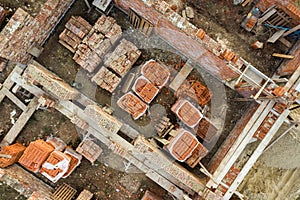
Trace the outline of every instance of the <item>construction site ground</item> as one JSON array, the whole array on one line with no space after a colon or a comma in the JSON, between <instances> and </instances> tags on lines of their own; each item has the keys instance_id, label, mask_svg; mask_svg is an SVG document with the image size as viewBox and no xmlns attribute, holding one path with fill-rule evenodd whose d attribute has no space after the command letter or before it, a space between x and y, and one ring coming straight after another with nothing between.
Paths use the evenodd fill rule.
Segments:
<instances>
[{"instance_id":1,"label":"construction site ground","mask_svg":"<svg viewBox=\"0 0 300 200\"><path fill-rule=\"evenodd\" d=\"M251 50L251 44L257 40L265 41L269 36L245 32L239 25L251 8L249 7L234 6L231 0L220 1L216 0L201 0L195 1L187 0L186 5L193 6L196 15L192 21L197 27L202 28L212 37L241 56L267 75L271 75L275 71L281 60L272 58L271 54L276 51L283 54L286 50L280 43L272 44L267 44L263 50ZM140 199L145 190L149 189L167 199L173 199L159 186L133 168L129 169L132 173L124 173L125 161L111 153L103 147L104 151L99 160L93 165L85 159L75 171L66 179L62 179L55 185L40 175L34 174L54 187L66 182L79 191L87 189L95 193L95 199L130 199L135 200ZM148 126L152 118L146 117L134 122L131 117L116 106L115 101L118 97L118 93L113 96L91 83L88 76L72 59L72 53L58 43L58 35L64 30L64 25L72 15L80 15L93 24L100 15L94 9L88 14L85 2L80 0L76 2L44 46L44 50L37 61L58 75L68 83L74 81L83 83L82 92L102 105L111 105L115 110L115 114L138 130L149 133L148 137L152 136L153 126ZM35 113L16 140L28 145L31 141L51 135L57 136L64 140L67 144L75 147L79 144L81 135L72 123L57 111L49 112L40 110ZM110 13L124 29L123 37L135 43L143 53L135 65L137 66L150 59L158 59L175 70L179 70L187 60L166 43L156 36L148 38L131 29L127 16L115 7ZM265 199L272 197L274 189L271 185L276 185L279 179L282 184L288 183L288 176L295 177L299 176L299 171L294 169L285 169L281 166L267 166L268 160L262 158L256 165L246 178L239 189L253 199ZM205 165L232 129L235 124L251 103L236 101L240 96L230 89L226 88L227 107L224 127L217 143L203 161ZM20 110L6 98L0 105L0 140L12 125L10 115L16 109L15 119L20 114ZM9 0L0 0L0 5L12 8L13 12L19 6L33 15L37 13L41 4L45 2L44 0L13 1ZM166 111L172 117L170 109L175 100L171 92L166 88L161 91L152 104L165 104ZM0 183L0 189L1 199L25 199L13 190L7 187L4 183ZM222 84L204 72L199 73L194 71L189 75L205 82L209 79L215 87ZM5 72L0 74L0 82L3 82L13 67L14 63L10 63L8 68ZM282 192L288 192L296 188L288 189ZM200 174L198 167L193 170ZM153 106L153 113L157 114ZM287 138L288 142L294 139ZM299 181L294 183L300 185Z\"/></svg>"}]
</instances>

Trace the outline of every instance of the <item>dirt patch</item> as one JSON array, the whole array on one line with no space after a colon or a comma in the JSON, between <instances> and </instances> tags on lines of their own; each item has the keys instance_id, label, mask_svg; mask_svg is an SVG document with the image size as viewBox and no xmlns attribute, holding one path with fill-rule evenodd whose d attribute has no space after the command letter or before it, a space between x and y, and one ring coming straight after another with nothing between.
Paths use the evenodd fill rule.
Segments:
<instances>
[{"instance_id":1,"label":"dirt patch","mask_svg":"<svg viewBox=\"0 0 300 200\"><path fill-rule=\"evenodd\" d=\"M3 200L13 200L11 199L20 200L26 200L26 198L25 197L21 195L12 188L4 183L5 182L0 182L0 199Z\"/></svg>"},{"instance_id":2,"label":"dirt patch","mask_svg":"<svg viewBox=\"0 0 300 200\"><path fill-rule=\"evenodd\" d=\"M10 1L12 0L1 0L0 5L1 6L7 9L9 9L14 13L17 8L21 8L32 15L32 16L36 16L40 10L41 6L48 0L16 0Z\"/></svg>"},{"instance_id":3,"label":"dirt patch","mask_svg":"<svg viewBox=\"0 0 300 200\"><path fill-rule=\"evenodd\" d=\"M265 41L272 35L265 35L250 33L241 28L240 24L252 7L250 6L246 7L238 6L234 6L232 1L221 1L217 0L205 1L207 0L191 1L188 0L186 4L192 6L195 10L195 18L191 22L199 28L204 29L208 35L228 48L231 49L264 73L269 76L276 71L276 66L278 66L281 60L279 59L275 59L271 56L273 52L279 52L284 53L288 49L279 42L272 44L266 44ZM258 40L265 43L263 50L254 50L251 48L251 44Z\"/></svg>"}]
</instances>

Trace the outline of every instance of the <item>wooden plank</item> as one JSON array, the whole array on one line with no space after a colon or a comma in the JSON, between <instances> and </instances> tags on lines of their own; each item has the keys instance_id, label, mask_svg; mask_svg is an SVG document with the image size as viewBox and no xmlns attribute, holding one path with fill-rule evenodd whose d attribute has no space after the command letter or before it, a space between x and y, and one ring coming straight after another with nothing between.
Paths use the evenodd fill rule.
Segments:
<instances>
[{"instance_id":1,"label":"wooden plank","mask_svg":"<svg viewBox=\"0 0 300 200\"><path fill-rule=\"evenodd\" d=\"M257 160L260 156L265 148L269 143L278 130L284 122L287 117L289 114L289 110L285 110L279 117L270 129L266 136L264 138L260 143L251 156L240 172L223 197L224 200L229 200L242 181L248 173Z\"/></svg>"},{"instance_id":2,"label":"wooden plank","mask_svg":"<svg viewBox=\"0 0 300 200\"><path fill-rule=\"evenodd\" d=\"M215 172L213 175L214 179L218 182L221 182L234 163L245 148L246 146L252 138L252 137L263 121L269 113L274 105L275 103L276 102L268 101L264 101L259 107L244 129L234 144L230 149ZM216 187L217 186L214 181L210 180L208 184L207 183L207 187L215 186Z\"/></svg>"},{"instance_id":3,"label":"wooden plank","mask_svg":"<svg viewBox=\"0 0 300 200\"><path fill-rule=\"evenodd\" d=\"M180 71L176 76L172 82L170 83L169 87L175 91L177 91L180 86L190 73L193 69L193 68L192 64L188 61L183 67Z\"/></svg>"},{"instance_id":4,"label":"wooden plank","mask_svg":"<svg viewBox=\"0 0 300 200\"><path fill-rule=\"evenodd\" d=\"M253 1L251 0L245 0L242 4L243 8L244 7L251 2Z\"/></svg>"},{"instance_id":5,"label":"wooden plank","mask_svg":"<svg viewBox=\"0 0 300 200\"><path fill-rule=\"evenodd\" d=\"M286 30L278 30L277 32L270 37L267 41L267 42L271 43L275 43L284 33Z\"/></svg>"},{"instance_id":6,"label":"wooden plank","mask_svg":"<svg viewBox=\"0 0 300 200\"><path fill-rule=\"evenodd\" d=\"M283 37L281 37L280 36L279 41L285 45L286 47L291 48L292 47L292 43L288 41L288 40Z\"/></svg>"},{"instance_id":7,"label":"wooden plank","mask_svg":"<svg viewBox=\"0 0 300 200\"><path fill-rule=\"evenodd\" d=\"M300 24L298 25L284 33L282 36L284 37L298 30L300 30Z\"/></svg>"},{"instance_id":8,"label":"wooden plank","mask_svg":"<svg viewBox=\"0 0 300 200\"><path fill-rule=\"evenodd\" d=\"M276 53L273 53L272 56L274 57L278 57L288 59L292 59L295 57L293 55L289 55Z\"/></svg>"},{"instance_id":9,"label":"wooden plank","mask_svg":"<svg viewBox=\"0 0 300 200\"><path fill-rule=\"evenodd\" d=\"M6 135L2 141L0 145L1 146L13 143L16 138L28 121L36 110L36 109L38 105L38 99L35 97L36 98L32 99L28 106L28 110L25 112L23 112L13 126Z\"/></svg>"},{"instance_id":10,"label":"wooden plank","mask_svg":"<svg viewBox=\"0 0 300 200\"><path fill-rule=\"evenodd\" d=\"M260 25L265 21L270 18L273 14L277 12L278 11L274 8L271 9L271 10L267 12L264 16L258 19L257 25Z\"/></svg>"},{"instance_id":11,"label":"wooden plank","mask_svg":"<svg viewBox=\"0 0 300 200\"><path fill-rule=\"evenodd\" d=\"M22 110L25 111L27 111L27 106L19 99L12 93L6 88L4 87L1 91L1 93L5 93L3 94L5 95L16 105Z\"/></svg>"}]
</instances>

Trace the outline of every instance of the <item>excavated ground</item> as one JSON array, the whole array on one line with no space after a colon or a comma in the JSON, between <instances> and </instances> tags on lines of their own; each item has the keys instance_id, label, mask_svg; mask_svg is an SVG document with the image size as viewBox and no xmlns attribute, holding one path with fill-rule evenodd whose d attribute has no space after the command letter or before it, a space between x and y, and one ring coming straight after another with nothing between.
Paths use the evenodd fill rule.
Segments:
<instances>
[{"instance_id":1,"label":"excavated ground","mask_svg":"<svg viewBox=\"0 0 300 200\"><path fill-rule=\"evenodd\" d=\"M250 44L257 40L264 41L266 36L256 35L242 30L239 25L251 7L232 6L232 1L205 0L193 1L187 0L186 5L192 6L196 12L195 18L191 21L200 28L204 29L209 35L250 62L268 75L274 72L280 60L272 58L271 54L278 48L283 52L287 50L279 44L268 45L262 50L251 50ZM110 153L104 148L104 153L98 161L93 166L85 159L72 175L68 178L60 181L56 184L49 183L44 177L37 175L54 187L64 182L68 183L79 191L85 188L95 192L95 199L139 199L146 189L152 190L161 195L166 199L171 199L164 190L140 173L124 173L124 161ZM77 1L45 45L45 49L37 60L46 67L57 74L70 84L74 79L84 82L84 92L101 104L114 105L111 95L90 83L86 75L72 59L72 54L58 43L58 35L64 30L64 25L72 15L81 15L93 24L100 14L93 10L88 15L84 1ZM70 145L76 147L80 139L78 132L68 119L57 112L37 111L20 135L17 140L27 145L30 141L40 138L44 139L49 135L55 135L60 137ZM114 17L123 28L125 38L135 43L142 51L142 55L135 66L137 66L152 58L160 60L172 68L178 70L180 65L187 60L159 38L154 36L148 39L131 29L126 15L117 9L113 9L110 15ZM240 96L230 89L224 88L225 94L221 94L226 103L226 114L223 131L215 145L211 147L210 153L203 161L205 165L208 161L227 136L249 105L249 102L239 102L234 100ZM0 0L0 5L8 6L14 10L20 6L33 15L37 13L44 0L36 1L22 1ZM154 129L147 125L151 119L145 117L134 123L126 113L119 112L121 116L137 129L145 130L145 128ZM165 106L167 111L175 100L173 94L163 90L156 99L155 103L168 102ZM197 78L212 87L220 87L218 81L202 72L202 76L198 73ZM5 101L1 106L6 108L1 109L0 120L9 126L9 116L11 109ZM12 199L16 197L16 193L12 192L4 185L0 185L0 194L9 195L3 199ZM0 74L0 82L4 81L10 70ZM208 79L213 83L206 83ZM265 173L260 173L259 178ZM221 97L216 94L216 98Z\"/></svg>"}]
</instances>

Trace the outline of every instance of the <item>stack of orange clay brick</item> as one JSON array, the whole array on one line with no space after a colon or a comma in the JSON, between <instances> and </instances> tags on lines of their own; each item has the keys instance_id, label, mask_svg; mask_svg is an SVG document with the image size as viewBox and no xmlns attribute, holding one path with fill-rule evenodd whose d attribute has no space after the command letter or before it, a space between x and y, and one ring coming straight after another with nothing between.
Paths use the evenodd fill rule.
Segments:
<instances>
[{"instance_id":1,"label":"stack of orange clay brick","mask_svg":"<svg viewBox=\"0 0 300 200\"><path fill-rule=\"evenodd\" d=\"M80 163L82 156L74 151L74 150L66 146L64 142L58 138L49 137L46 142L42 140L38 140L31 142L24 152L24 153L19 160L19 163L27 169L35 173L39 172L45 176L50 180L55 183L61 178L65 178L70 175L70 174Z\"/></svg>"},{"instance_id":2,"label":"stack of orange clay brick","mask_svg":"<svg viewBox=\"0 0 300 200\"><path fill-rule=\"evenodd\" d=\"M146 104L131 92L129 92L121 97L117 102L118 106L120 107L127 112L132 115L132 116L135 120L144 115L148 107L147 104Z\"/></svg>"},{"instance_id":3,"label":"stack of orange clay brick","mask_svg":"<svg viewBox=\"0 0 300 200\"><path fill-rule=\"evenodd\" d=\"M136 80L136 81L133 87L134 92L144 101L149 104L155 97L158 94L159 90L155 85L142 76Z\"/></svg>"},{"instance_id":4,"label":"stack of orange clay brick","mask_svg":"<svg viewBox=\"0 0 300 200\"><path fill-rule=\"evenodd\" d=\"M176 96L187 96L191 98L197 102L200 106L204 106L211 100L212 94L209 90L208 88L201 84L201 82L193 80L191 81L185 81L179 88L176 92Z\"/></svg>"},{"instance_id":5,"label":"stack of orange clay brick","mask_svg":"<svg viewBox=\"0 0 300 200\"><path fill-rule=\"evenodd\" d=\"M6 59L25 64L31 59L31 55L26 52L33 46L41 46L45 41L50 34L52 30L59 20L69 7L74 0L48 0L41 8L39 14L35 18L20 8L18 8L8 23L0 33L0 57L6 58Z\"/></svg>"}]
</instances>

